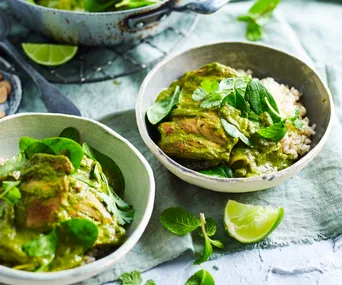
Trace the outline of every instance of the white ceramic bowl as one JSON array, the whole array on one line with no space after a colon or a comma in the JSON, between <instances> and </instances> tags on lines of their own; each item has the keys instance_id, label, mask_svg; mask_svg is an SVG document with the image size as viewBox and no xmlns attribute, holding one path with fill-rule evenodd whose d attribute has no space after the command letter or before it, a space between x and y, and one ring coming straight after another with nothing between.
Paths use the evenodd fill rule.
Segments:
<instances>
[{"instance_id":1,"label":"white ceramic bowl","mask_svg":"<svg viewBox=\"0 0 342 285\"><path fill-rule=\"evenodd\" d=\"M116 162L123 173L126 182L125 197L125 201L132 205L136 212L134 221L127 229L127 234L128 238L125 243L109 255L92 263L72 269L50 273L38 273L26 272L12 269L4 266L0 266L0 282L19 285L51 285L70 284L84 280L92 276L96 275L112 266L128 253L138 241L145 229L151 216L153 208L155 193L155 184L152 169L146 160L132 144L112 130L104 125L92 120L79 117L56 114L21 114L10 116L0 120L0 132L1 136L0 145L0 157L5 158L9 158L15 155L19 152L18 144L19 140L22 136L28 136L40 139L49 137L58 136L63 129L67 127L75 127L80 133L82 141L88 142L91 146L112 158Z\"/></svg>"},{"instance_id":2,"label":"white ceramic bowl","mask_svg":"<svg viewBox=\"0 0 342 285\"><path fill-rule=\"evenodd\" d=\"M146 145L161 163L170 171L184 181L211 190L223 192L245 192L265 189L278 185L291 178L306 166L320 152L328 137L332 122L333 114L333 104L330 92L318 74L306 64L294 56L267 46L242 42L220 42L195 48L167 58L157 65L147 76L143 82L137 98L136 115L139 131ZM152 104L161 90L168 87L172 81L178 78L188 71L197 69L211 62L218 62L239 69L253 69L253 76L262 78L269 76L280 82L293 86L304 92L301 101L307 109L310 122L316 124L316 135L312 137L311 151L288 168L278 172L257 177L249 178L235 178L227 179L210 177L189 169L179 164L163 152L151 138L149 132L150 128L145 116L148 108Z\"/></svg>"}]
</instances>

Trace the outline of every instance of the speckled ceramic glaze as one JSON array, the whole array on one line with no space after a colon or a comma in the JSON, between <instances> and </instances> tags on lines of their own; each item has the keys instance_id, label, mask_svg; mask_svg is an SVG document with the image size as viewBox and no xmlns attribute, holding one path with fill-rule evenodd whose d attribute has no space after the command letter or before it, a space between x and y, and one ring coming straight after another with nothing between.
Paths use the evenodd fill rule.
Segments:
<instances>
[{"instance_id":1,"label":"speckled ceramic glaze","mask_svg":"<svg viewBox=\"0 0 342 285\"><path fill-rule=\"evenodd\" d=\"M333 114L333 104L330 92L317 73L306 64L297 58L284 52L265 46L241 42L221 42L195 48L165 59L148 74L142 85L137 99L136 114L139 131L145 143L158 160L171 172L186 182L211 190L223 192L246 192L266 189L281 184L295 175L313 160L316 155L320 152L328 137L332 122ZM300 159L292 166L279 172L251 178L234 178L230 179L216 178L203 175L184 167L176 162L162 151L151 138L148 129L146 118L147 108L154 103L156 97L163 88L167 88L171 82L190 70L195 70L211 62L218 62L239 69L253 69L253 76L261 78L270 76L279 82L293 86L305 93L301 100L307 110L311 123L316 124L316 135L312 137L311 151Z\"/></svg>"},{"instance_id":2,"label":"speckled ceramic glaze","mask_svg":"<svg viewBox=\"0 0 342 285\"><path fill-rule=\"evenodd\" d=\"M91 120L73 116L54 114L21 114L8 117L0 120L0 132L1 136L0 145L0 157L9 158L19 153L18 142L22 136L28 136L40 139L59 135L62 130L67 127L75 127L80 133L82 140L87 142L96 149L114 159L123 173L126 182L125 199L129 204L132 204L136 212L134 221L127 229L128 238L126 242L111 254L92 263L77 268L51 273L35 273L16 270L2 266L0 266L0 281L7 284L24 285L55 285L70 284L84 280L101 272L112 266L130 251L137 242L143 233L149 221L153 208L155 192L155 186L154 179L151 167L145 159L132 144L109 128L97 122Z\"/></svg>"}]
</instances>

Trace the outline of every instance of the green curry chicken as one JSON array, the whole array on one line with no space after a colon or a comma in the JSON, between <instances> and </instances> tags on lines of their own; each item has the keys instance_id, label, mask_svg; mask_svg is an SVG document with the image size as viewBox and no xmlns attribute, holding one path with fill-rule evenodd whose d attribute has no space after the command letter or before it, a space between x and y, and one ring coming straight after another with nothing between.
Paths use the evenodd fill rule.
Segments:
<instances>
[{"instance_id":1,"label":"green curry chicken","mask_svg":"<svg viewBox=\"0 0 342 285\"><path fill-rule=\"evenodd\" d=\"M19 145L21 151L19 155L9 160L0 167L0 263L13 268L28 271L57 271L80 266L89 260L89 255L94 256L95 252L101 252L106 253L121 245L126 240L126 232L123 226L133 221L134 210L119 197L124 189L124 180L121 172L113 160L102 154L85 143L81 146L74 140L78 135L76 130L70 128L61 134L70 138L62 137L40 140L24 137L20 140Z\"/></svg>"},{"instance_id":2,"label":"green curry chicken","mask_svg":"<svg viewBox=\"0 0 342 285\"><path fill-rule=\"evenodd\" d=\"M157 126L160 136L157 143L162 150L185 166L209 175L226 178L237 177L251 177L281 170L291 165L296 160L293 155L284 153L280 141L285 135L289 129L296 128L300 131L305 125L297 109L293 117L286 117L282 115L273 96L260 81L249 76L242 76L236 70L218 63L210 63L199 70L187 72L179 79L173 82L169 88L162 91L155 102L147 111L147 118L151 124Z\"/></svg>"}]
</instances>

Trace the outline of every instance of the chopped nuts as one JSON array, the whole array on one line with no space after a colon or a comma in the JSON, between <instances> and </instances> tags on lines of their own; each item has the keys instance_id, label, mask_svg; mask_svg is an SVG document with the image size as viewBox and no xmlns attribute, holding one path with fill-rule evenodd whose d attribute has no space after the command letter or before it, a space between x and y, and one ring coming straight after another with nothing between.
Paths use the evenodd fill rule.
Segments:
<instances>
[{"instance_id":1,"label":"chopped nuts","mask_svg":"<svg viewBox=\"0 0 342 285\"><path fill-rule=\"evenodd\" d=\"M12 86L9 80L4 80L4 76L1 72L0 74L0 104L1 104L5 103L8 99L8 96L11 94L12 90ZM2 111L0 111L0 119L6 116L6 113Z\"/></svg>"}]
</instances>

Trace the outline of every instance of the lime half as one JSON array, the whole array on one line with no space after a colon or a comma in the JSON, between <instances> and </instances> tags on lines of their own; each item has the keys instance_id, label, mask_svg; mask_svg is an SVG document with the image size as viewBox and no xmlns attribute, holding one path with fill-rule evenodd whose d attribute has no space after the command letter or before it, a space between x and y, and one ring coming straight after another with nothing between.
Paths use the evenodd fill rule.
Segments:
<instances>
[{"instance_id":1,"label":"lime half","mask_svg":"<svg viewBox=\"0 0 342 285\"><path fill-rule=\"evenodd\" d=\"M262 207L239 203L233 200L229 200L224 211L224 221L225 227L229 235L243 243L252 243L260 241L266 237L279 225L283 218L284 210L282 207L274 208L270 206Z\"/></svg>"},{"instance_id":2,"label":"lime half","mask_svg":"<svg viewBox=\"0 0 342 285\"><path fill-rule=\"evenodd\" d=\"M26 55L32 60L37 63L41 65L48 66L56 66L61 65L67 62L73 58L77 52L78 48L77 46L60 45L54 44L40 44L26 43L21 45Z\"/></svg>"}]
</instances>

